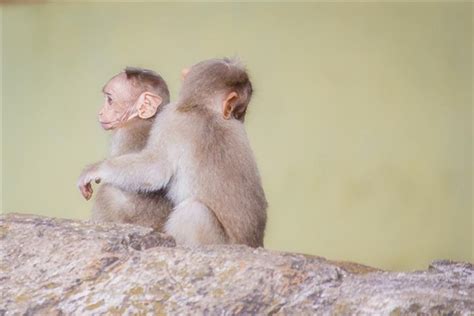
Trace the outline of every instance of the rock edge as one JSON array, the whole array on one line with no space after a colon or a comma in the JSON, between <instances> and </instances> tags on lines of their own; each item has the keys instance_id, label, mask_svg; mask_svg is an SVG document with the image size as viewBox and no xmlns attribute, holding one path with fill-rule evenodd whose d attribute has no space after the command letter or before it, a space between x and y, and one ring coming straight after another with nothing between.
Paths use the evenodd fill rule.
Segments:
<instances>
[{"instance_id":1,"label":"rock edge","mask_svg":"<svg viewBox=\"0 0 474 316\"><path fill-rule=\"evenodd\" d=\"M250 248L245 246L213 246L190 248L176 246L172 238L144 227L116 224L104 224L17 214L0 215L1 262L0 267L0 314L45 314L49 315L72 314L88 315L93 314L132 314L141 313L153 315L195 314L244 315L310 315L319 314L342 315L362 314L395 315L409 314L470 315L474 313L474 266L470 263L444 260L433 262L427 271L405 272L387 272L355 263L330 261L320 257Z\"/></svg>"}]
</instances>

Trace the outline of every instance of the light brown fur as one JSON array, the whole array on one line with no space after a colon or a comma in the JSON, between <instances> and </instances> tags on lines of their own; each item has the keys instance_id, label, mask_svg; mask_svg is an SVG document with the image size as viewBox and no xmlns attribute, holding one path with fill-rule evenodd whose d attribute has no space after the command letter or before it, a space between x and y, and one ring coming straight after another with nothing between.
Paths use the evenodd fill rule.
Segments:
<instances>
[{"instance_id":1,"label":"light brown fur","mask_svg":"<svg viewBox=\"0 0 474 316\"><path fill-rule=\"evenodd\" d=\"M172 209L172 204L170 200L166 198L164 190L160 190L156 192L145 193L129 192L123 190L110 184L104 183L98 188L92 210L91 220L101 222L108 222L127 223L150 227L163 231L164 225ZM110 157L118 156L129 153L141 151L145 147L153 121L151 120L144 120L136 119L129 122L120 128L113 131L111 142Z\"/></svg>"},{"instance_id":2,"label":"light brown fur","mask_svg":"<svg viewBox=\"0 0 474 316\"><path fill-rule=\"evenodd\" d=\"M125 71L113 77L104 88L112 86L112 90L116 93L113 97L118 104L129 107L139 98L140 94L147 91L155 93L163 99L164 104L157 108L155 116L148 119L142 119L137 117L125 122L112 130L112 134L109 158L120 156L126 154L140 152L146 145L155 118L169 101L169 92L165 81L157 74L150 70L127 67ZM164 189L153 192L128 192L110 184L104 183L98 189L93 206L91 219L95 221L109 222L128 223L151 227L162 231L172 209L172 203L165 195Z\"/></svg>"},{"instance_id":3,"label":"light brown fur","mask_svg":"<svg viewBox=\"0 0 474 316\"><path fill-rule=\"evenodd\" d=\"M155 120L147 145L142 152L126 154L107 160L99 166L85 171L78 182L83 188L95 179L101 179L104 183L108 183L130 192L153 192L166 187L166 195L173 203L175 207L165 225L164 230L175 238L178 243L189 245L216 244L221 243L244 244L253 247L263 247L267 205L259 174L243 123L252 92L250 81L244 68L234 61L225 59L204 61L192 67L184 81L179 100L175 103L169 104ZM223 116L223 109L230 109L231 116ZM229 98L236 93L239 98Z\"/></svg>"}]
</instances>

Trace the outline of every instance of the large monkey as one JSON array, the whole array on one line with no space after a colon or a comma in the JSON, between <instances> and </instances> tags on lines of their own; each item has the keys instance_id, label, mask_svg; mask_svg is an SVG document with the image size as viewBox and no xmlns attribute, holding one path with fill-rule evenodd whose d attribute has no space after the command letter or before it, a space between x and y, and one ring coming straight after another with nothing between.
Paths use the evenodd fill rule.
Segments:
<instances>
[{"instance_id":1,"label":"large monkey","mask_svg":"<svg viewBox=\"0 0 474 316\"><path fill-rule=\"evenodd\" d=\"M145 69L128 67L122 72L114 76L103 88L105 99L103 106L99 113L99 122L105 130L112 130L111 148L109 156L113 157L140 151L145 147L151 127L156 117L165 105L169 103L170 96L167 85L160 75L150 70ZM97 221L128 223L151 227L161 230L172 208L172 204L165 196L163 191L144 193L127 192L111 184L106 183L99 187L92 210L92 220Z\"/></svg>"},{"instance_id":2,"label":"large monkey","mask_svg":"<svg viewBox=\"0 0 474 316\"><path fill-rule=\"evenodd\" d=\"M177 102L169 104L155 120L148 143L143 151L112 158L84 170L79 179L78 186L85 198L89 198L92 193L90 185L91 181L101 181L133 192L154 192L163 188L167 188L167 195L175 206L165 225L165 232L173 236L179 244L194 245L228 243L245 244L254 247L263 246L267 204L256 163L245 132L243 121L252 93L252 86L246 71L237 61L226 59L213 59L198 63L185 72L182 88Z\"/></svg>"}]
</instances>

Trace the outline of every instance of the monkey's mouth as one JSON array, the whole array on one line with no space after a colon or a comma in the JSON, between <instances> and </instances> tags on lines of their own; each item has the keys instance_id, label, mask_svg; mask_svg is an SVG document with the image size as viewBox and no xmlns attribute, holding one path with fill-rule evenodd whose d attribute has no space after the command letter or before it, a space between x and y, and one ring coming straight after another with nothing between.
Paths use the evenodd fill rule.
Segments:
<instances>
[{"instance_id":1,"label":"monkey's mouth","mask_svg":"<svg viewBox=\"0 0 474 316\"><path fill-rule=\"evenodd\" d=\"M104 130L108 130L113 129L115 125L114 126L113 122L105 122L99 121L100 124Z\"/></svg>"}]
</instances>

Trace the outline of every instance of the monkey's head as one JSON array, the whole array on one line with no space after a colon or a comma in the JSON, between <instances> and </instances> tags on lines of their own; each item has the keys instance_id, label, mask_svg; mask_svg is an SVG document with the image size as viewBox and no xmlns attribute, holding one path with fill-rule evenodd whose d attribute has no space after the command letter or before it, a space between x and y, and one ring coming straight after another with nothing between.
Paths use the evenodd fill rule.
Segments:
<instances>
[{"instance_id":1,"label":"monkey's head","mask_svg":"<svg viewBox=\"0 0 474 316\"><path fill-rule=\"evenodd\" d=\"M107 130L114 129L120 127L125 123L133 119L140 119L149 120L153 118L159 109L160 105L169 103L170 95L167 85L163 78L154 71L140 68L127 67L124 71L116 75L104 86L103 91L105 98L104 103L99 113L99 121L103 128Z\"/></svg>"},{"instance_id":2,"label":"monkey's head","mask_svg":"<svg viewBox=\"0 0 474 316\"><path fill-rule=\"evenodd\" d=\"M180 111L187 111L207 107L222 114L223 119L229 119L234 118L241 121L244 121L247 108L253 92L251 82L244 66L236 59L225 59L212 59L200 62L188 69L184 69L182 73L183 83L180 95Z\"/></svg>"}]
</instances>

